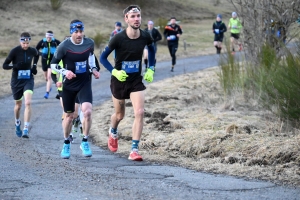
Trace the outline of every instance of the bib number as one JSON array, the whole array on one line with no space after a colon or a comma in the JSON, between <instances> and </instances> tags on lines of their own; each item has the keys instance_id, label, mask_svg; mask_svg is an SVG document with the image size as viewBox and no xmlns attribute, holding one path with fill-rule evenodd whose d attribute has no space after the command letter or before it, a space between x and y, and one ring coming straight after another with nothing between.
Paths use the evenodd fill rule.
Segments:
<instances>
[{"instance_id":1,"label":"bib number","mask_svg":"<svg viewBox=\"0 0 300 200\"><path fill-rule=\"evenodd\" d=\"M30 79L30 76L31 70L18 70L18 79Z\"/></svg>"},{"instance_id":2,"label":"bib number","mask_svg":"<svg viewBox=\"0 0 300 200\"><path fill-rule=\"evenodd\" d=\"M123 61L122 64L122 70L123 70L127 73L134 73L139 72L140 61Z\"/></svg>"},{"instance_id":3,"label":"bib number","mask_svg":"<svg viewBox=\"0 0 300 200\"><path fill-rule=\"evenodd\" d=\"M86 61L82 61L84 62L75 62L75 74L79 74L87 72L86 71Z\"/></svg>"}]
</instances>

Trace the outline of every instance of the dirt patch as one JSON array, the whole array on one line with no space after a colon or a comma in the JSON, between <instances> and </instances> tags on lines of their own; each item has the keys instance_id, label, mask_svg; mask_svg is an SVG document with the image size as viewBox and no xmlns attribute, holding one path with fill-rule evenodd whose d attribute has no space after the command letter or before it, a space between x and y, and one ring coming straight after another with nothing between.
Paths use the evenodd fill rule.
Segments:
<instances>
[{"instance_id":1,"label":"dirt patch","mask_svg":"<svg viewBox=\"0 0 300 200\"><path fill-rule=\"evenodd\" d=\"M228 106L223 105L229 104L224 100L216 72L219 68L214 68L191 74L186 74L173 78L149 84L146 91L145 116L144 128L140 145L140 151L145 160L150 160L156 162L168 163L201 171L226 174L244 177L270 180L274 182L300 186L300 130L294 129L291 133L282 129L282 122L270 113L262 110L253 99L245 101L242 94L236 96L233 110ZM91 134L93 135L96 144L107 149L107 134L110 123L110 116L113 112L112 102L108 101L95 109ZM128 154L131 146L131 130L134 117L132 107L126 107L126 115L119 125L120 139L118 153Z\"/></svg>"}]
</instances>

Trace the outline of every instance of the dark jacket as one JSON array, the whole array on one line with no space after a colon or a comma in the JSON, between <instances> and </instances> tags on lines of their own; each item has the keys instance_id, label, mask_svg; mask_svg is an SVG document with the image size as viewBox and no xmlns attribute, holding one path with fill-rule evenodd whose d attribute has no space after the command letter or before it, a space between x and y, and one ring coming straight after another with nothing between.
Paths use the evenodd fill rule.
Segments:
<instances>
[{"instance_id":1,"label":"dark jacket","mask_svg":"<svg viewBox=\"0 0 300 200\"><path fill-rule=\"evenodd\" d=\"M155 28L153 28L152 31L152 35L151 35L153 39L154 43L155 43L160 40L162 39L162 37L159 31ZM148 32L148 28L144 29L144 30Z\"/></svg>"},{"instance_id":2,"label":"dark jacket","mask_svg":"<svg viewBox=\"0 0 300 200\"><path fill-rule=\"evenodd\" d=\"M48 59L50 62L52 59L53 55L56 50L57 47L60 43L60 41L54 38L51 40L50 45L50 49L49 46L49 42L47 42L46 38L44 38L37 44L36 49L39 51L42 47L41 55L43 59ZM49 58L48 56L49 54Z\"/></svg>"},{"instance_id":3,"label":"dark jacket","mask_svg":"<svg viewBox=\"0 0 300 200\"><path fill-rule=\"evenodd\" d=\"M227 28L225 24L226 23L224 23L221 21L218 22L217 20L216 22L214 22L212 27L213 33L217 36L222 37L224 36L224 32L228 31L227 30ZM219 29L219 33L215 33L217 32L214 30Z\"/></svg>"},{"instance_id":4,"label":"dark jacket","mask_svg":"<svg viewBox=\"0 0 300 200\"><path fill-rule=\"evenodd\" d=\"M164 34L165 38L170 37L168 36L174 35L176 36L178 34L182 35L180 34L182 34L182 30L180 26L176 24L175 24L174 28L172 25L168 25L165 27ZM168 42L178 42L179 38L177 36L176 39L174 40L168 40Z\"/></svg>"}]
</instances>

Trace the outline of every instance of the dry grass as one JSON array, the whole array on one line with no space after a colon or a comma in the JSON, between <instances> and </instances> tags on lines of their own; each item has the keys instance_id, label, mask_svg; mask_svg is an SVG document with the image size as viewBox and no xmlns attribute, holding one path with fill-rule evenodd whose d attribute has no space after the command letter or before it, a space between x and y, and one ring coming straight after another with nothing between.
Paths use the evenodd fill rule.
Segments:
<instances>
[{"instance_id":1,"label":"dry grass","mask_svg":"<svg viewBox=\"0 0 300 200\"><path fill-rule=\"evenodd\" d=\"M241 94L236 97L234 111L226 108L216 73L218 69L214 68L196 73L183 75L170 79L149 84L146 91L145 116L144 128L140 147L140 151L144 159L159 162L168 162L197 170L270 180L300 186L300 172L299 168L300 162L300 140L299 129L288 133L281 127L282 123L269 113L262 111L256 106L252 106L245 102ZM113 112L112 102L108 101L95 109L91 134L95 143L107 149L107 135L110 122L110 116ZM118 153L127 155L130 149L131 141L131 129L134 117L130 101L127 101L126 116L119 126L120 142Z\"/></svg>"}]
</instances>

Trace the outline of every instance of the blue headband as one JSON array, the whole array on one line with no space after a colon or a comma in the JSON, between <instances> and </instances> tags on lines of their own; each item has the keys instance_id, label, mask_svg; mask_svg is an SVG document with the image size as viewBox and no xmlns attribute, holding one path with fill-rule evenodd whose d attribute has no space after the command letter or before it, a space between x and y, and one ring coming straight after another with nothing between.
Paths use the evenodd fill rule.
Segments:
<instances>
[{"instance_id":1,"label":"blue headband","mask_svg":"<svg viewBox=\"0 0 300 200\"><path fill-rule=\"evenodd\" d=\"M20 42L29 42L31 39L31 37L21 37L20 40Z\"/></svg>"},{"instance_id":2,"label":"blue headband","mask_svg":"<svg viewBox=\"0 0 300 200\"><path fill-rule=\"evenodd\" d=\"M70 24L70 34L71 34L78 30L84 31L84 24L81 22L77 22Z\"/></svg>"}]
</instances>

